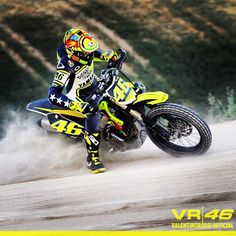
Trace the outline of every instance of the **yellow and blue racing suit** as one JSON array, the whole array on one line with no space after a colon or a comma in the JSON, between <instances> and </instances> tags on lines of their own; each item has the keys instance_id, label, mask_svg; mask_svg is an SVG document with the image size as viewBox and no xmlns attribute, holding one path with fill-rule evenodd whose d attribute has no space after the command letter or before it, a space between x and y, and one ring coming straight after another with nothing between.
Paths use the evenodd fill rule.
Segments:
<instances>
[{"instance_id":1,"label":"yellow and blue racing suit","mask_svg":"<svg viewBox=\"0 0 236 236\"><path fill-rule=\"evenodd\" d=\"M99 78L94 74L94 62L108 62L116 53L110 49L108 52L104 52L97 50L83 58L78 61L73 60L69 58L63 44L58 48L57 53L58 63L56 68L56 72L51 86L49 89L48 96L49 101L54 105L61 107L69 107L69 104L73 101L86 102L86 98L92 94L97 89L98 83ZM94 112L87 114L87 118L85 123L85 127L86 131L93 133L98 131L99 127L100 119L100 115L95 108ZM65 93L62 92L65 88Z\"/></svg>"}]
</instances>

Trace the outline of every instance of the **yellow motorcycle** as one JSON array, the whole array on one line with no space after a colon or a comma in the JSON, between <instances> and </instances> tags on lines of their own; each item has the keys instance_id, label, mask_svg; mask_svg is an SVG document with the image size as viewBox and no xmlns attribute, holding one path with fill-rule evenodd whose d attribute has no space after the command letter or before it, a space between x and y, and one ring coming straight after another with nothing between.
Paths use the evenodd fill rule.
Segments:
<instances>
[{"instance_id":1,"label":"yellow motorcycle","mask_svg":"<svg viewBox=\"0 0 236 236\"><path fill-rule=\"evenodd\" d=\"M199 155L205 153L209 148L211 144L212 138L211 132L207 124L201 116L192 110L182 105L167 102L168 98L168 94L160 91L154 92L146 92L144 86L140 83L134 83L129 79L125 73L118 69L127 57L127 53L122 49L119 49L119 56L115 67L109 67L102 71L98 88L94 94L89 98L91 104L99 98L98 107L102 117L100 125L100 129L102 138L102 146L108 150L119 151L125 151L140 148L143 144L148 135L154 144L164 151L175 156L182 156ZM63 108L52 105L47 98L31 101L26 108L27 110L38 113L42 116L38 121L39 126L50 133L61 133L81 141L85 130L85 123L86 115L76 111L72 111L68 108Z\"/></svg>"}]
</instances>

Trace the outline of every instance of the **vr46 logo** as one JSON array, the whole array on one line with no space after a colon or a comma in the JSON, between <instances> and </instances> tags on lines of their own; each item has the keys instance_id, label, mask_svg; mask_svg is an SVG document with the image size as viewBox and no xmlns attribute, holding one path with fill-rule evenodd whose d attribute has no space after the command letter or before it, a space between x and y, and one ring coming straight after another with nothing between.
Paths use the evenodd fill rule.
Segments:
<instances>
[{"instance_id":1,"label":"vr46 logo","mask_svg":"<svg viewBox=\"0 0 236 236\"><path fill-rule=\"evenodd\" d=\"M75 123L64 120L59 120L57 121L52 124L51 123L51 127L57 130L57 132L64 133L70 135L75 135L77 136L81 134L82 130L81 128L83 128L83 127Z\"/></svg>"},{"instance_id":2,"label":"vr46 logo","mask_svg":"<svg viewBox=\"0 0 236 236\"><path fill-rule=\"evenodd\" d=\"M198 209L184 209L180 212L178 213L176 209L172 209L172 212L173 214L177 220L183 220L184 216L187 216L188 221L189 220L194 220L192 219L199 220L207 219L216 220L216 219L223 220L229 220L233 217L234 209L222 209L224 210L219 209L215 209L205 213L203 212L203 208L202 210Z\"/></svg>"}]
</instances>

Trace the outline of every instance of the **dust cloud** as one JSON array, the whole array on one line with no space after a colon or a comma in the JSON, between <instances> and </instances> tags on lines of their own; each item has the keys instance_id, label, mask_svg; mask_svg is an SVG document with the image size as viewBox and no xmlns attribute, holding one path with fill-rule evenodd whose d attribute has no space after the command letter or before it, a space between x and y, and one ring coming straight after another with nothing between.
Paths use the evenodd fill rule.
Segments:
<instances>
[{"instance_id":1,"label":"dust cloud","mask_svg":"<svg viewBox=\"0 0 236 236\"><path fill-rule=\"evenodd\" d=\"M32 180L48 176L52 176L56 173L62 172L68 169L80 170L83 164L85 153L84 147L80 144L76 143L71 143L58 136L48 136L46 132L37 127L36 121L22 116L18 114L14 114L15 117L13 121L5 125L6 133L5 137L0 142L0 184L6 184Z\"/></svg>"},{"instance_id":2,"label":"dust cloud","mask_svg":"<svg viewBox=\"0 0 236 236\"><path fill-rule=\"evenodd\" d=\"M6 135L0 142L0 184L9 184L28 181L45 178L54 178L84 174L87 171L85 159L86 155L86 149L82 143L68 141L63 136L55 135L56 136L49 135L43 130L37 126L35 117L23 115L16 112L12 114L14 118L12 121L5 124ZM176 159L158 149L148 138L140 149L126 152L109 153L101 152L101 158L105 165L108 165L110 170L114 171L117 167L121 166L126 162L133 162L132 166L137 164L134 163L139 160L148 159L151 163L153 159L158 158L160 163L163 161L170 164ZM236 135L236 125L235 121L231 121L220 124L211 125L213 137L212 148L203 156L211 156L215 154L234 152L236 147L234 140Z\"/></svg>"},{"instance_id":3,"label":"dust cloud","mask_svg":"<svg viewBox=\"0 0 236 236\"><path fill-rule=\"evenodd\" d=\"M86 149L83 143L79 143L76 141L69 138L69 140L62 136L58 135L49 135L36 124L38 116L34 118L14 112L11 113L12 121L6 123L5 128L6 134L2 140L0 140L0 184L11 184L45 178L63 177L80 174L80 171L87 172L85 159L86 155ZM153 151L158 149L148 139L142 147L141 149L125 152L112 153L101 151L101 158L105 164L113 162L116 166L124 162L128 162L147 158L153 155Z\"/></svg>"}]
</instances>

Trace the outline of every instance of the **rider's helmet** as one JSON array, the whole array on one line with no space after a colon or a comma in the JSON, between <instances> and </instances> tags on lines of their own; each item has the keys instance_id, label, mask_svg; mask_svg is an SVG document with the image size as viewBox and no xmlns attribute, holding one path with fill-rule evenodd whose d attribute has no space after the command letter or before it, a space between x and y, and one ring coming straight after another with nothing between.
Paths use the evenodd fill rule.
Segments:
<instances>
[{"instance_id":1,"label":"rider's helmet","mask_svg":"<svg viewBox=\"0 0 236 236\"><path fill-rule=\"evenodd\" d=\"M86 62L86 58L90 57L90 56L94 51L98 49L98 45L97 41L93 38L86 32L83 30L76 28L72 28L65 33L63 41L66 50L69 58L70 58L75 61L81 61L85 60Z\"/></svg>"}]
</instances>

